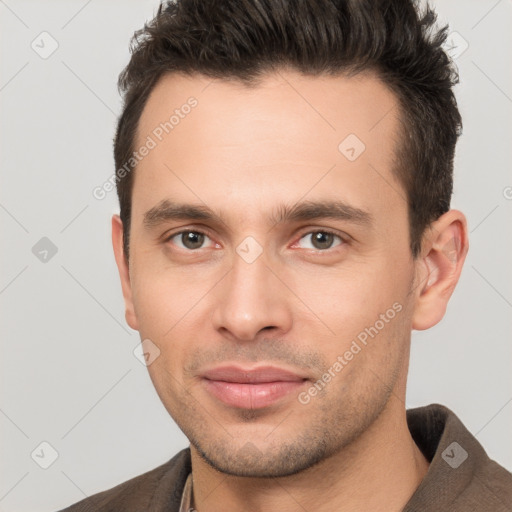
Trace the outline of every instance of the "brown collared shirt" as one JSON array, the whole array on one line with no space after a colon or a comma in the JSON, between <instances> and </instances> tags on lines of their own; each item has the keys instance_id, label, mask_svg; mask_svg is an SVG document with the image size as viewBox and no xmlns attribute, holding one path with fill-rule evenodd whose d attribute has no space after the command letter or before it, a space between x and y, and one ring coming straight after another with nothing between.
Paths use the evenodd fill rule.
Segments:
<instances>
[{"instance_id":1,"label":"brown collared shirt","mask_svg":"<svg viewBox=\"0 0 512 512\"><path fill-rule=\"evenodd\" d=\"M191 506L192 500L192 475L193 474L189 473L185 485L182 496L179 512L194 512L194 508Z\"/></svg>"},{"instance_id":2,"label":"brown collared shirt","mask_svg":"<svg viewBox=\"0 0 512 512\"><path fill-rule=\"evenodd\" d=\"M488 457L484 449L453 412L441 405L435 404L406 411L408 426L414 440L430 464L426 475L404 508L402 512L512 512L512 474ZM189 512L193 502L190 449L186 448L178 453L168 462L146 473L136 477L113 488L85 499L63 510L62 512L137 512L143 510L149 512Z\"/></svg>"}]
</instances>

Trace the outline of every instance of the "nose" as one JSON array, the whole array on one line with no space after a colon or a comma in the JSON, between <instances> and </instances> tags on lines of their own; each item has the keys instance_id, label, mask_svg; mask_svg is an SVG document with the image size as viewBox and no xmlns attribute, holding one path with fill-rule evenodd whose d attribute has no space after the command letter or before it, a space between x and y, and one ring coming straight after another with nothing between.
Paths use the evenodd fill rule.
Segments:
<instances>
[{"instance_id":1,"label":"nose","mask_svg":"<svg viewBox=\"0 0 512 512\"><path fill-rule=\"evenodd\" d=\"M250 341L256 339L259 333L264 331L275 336L283 335L291 329L292 321L289 292L276 276L274 271L270 269L262 255L250 264L235 254L233 267L217 289L216 297L217 301L212 317L214 328L223 334L239 341Z\"/></svg>"}]
</instances>

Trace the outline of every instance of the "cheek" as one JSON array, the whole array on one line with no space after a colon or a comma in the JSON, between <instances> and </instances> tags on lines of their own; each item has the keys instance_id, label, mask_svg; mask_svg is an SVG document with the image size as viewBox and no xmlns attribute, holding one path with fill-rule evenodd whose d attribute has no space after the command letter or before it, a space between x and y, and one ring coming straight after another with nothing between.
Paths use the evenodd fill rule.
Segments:
<instances>
[{"instance_id":1,"label":"cheek","mask_svg":"<svg viewBox=\"0 0 512 512\"><path fill-rule=\"evenodd\" d=\"M192 273L183 268L179 269L173 268L164 262L151 263L151 257L148 257L142 265L134 265L134 271L132 277L133 300L135 311L140 327L141 336L149 337L153 336L160 340L172 335L173 328L184 318L194 314L195 307L207 290L211 288L210 281L214 277L204 274Z\"/></svg>"},{"instance_id":2,"label":"cheek","mask_svg":"<svg viewBox=\"0 0 512 512\"><path fill-rule=\"evenodd\" d=\"M359 265L341 266L337 269L329 268L302 270L290 276L290 286L299 298L316 313L324 316L335 323L345 324L348 319L357 323L357 319L372 314L383 312L402 296L402 287L396 278L390 275L389 268L386 272L383 265L373 265L364 263Z\"/></svg>"},{"instance_id":3,"label":"cheek","mask_svg":"<svg viewBox=\"0 0 512 512\"><path fill-rule=\"evenodd\" d=\"M315 339L322 335L326 352L332 358L348 350L354 340L359 340L361 345L374 339L392 341L398 333L405 332L407 322L405 318L407 306L410 277L406 262L395 272L389 270L396 267L383 259L371 262L367 261L343 266L338 269L328 268L321 268L306 270L289 275L290 286L295 292L300 301L296 300L296 312L304 310L304 314L295 314L296 324L302 330L306 330Z\"/></svg>"}]
</instances>

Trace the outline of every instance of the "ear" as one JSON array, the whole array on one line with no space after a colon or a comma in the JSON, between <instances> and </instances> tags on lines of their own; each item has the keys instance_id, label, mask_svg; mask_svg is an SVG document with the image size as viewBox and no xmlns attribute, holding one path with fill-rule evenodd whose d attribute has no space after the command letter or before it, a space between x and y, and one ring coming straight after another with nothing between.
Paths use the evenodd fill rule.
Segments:
<instances>
[{"instance_id":1,"label":"ear","mask_svg":"<svg viewBox=\"0 0 512 512\"><path fill-rule=\"evenodd\" d=\"M123 295L125 303L125 317L128 324L133 330L138 330L138 324L135 312L132 295L132 290L129 271L129 265L126 257L125 256L123 244L123 223L118 215L114 215L112 218L112 241L115 258L121 281Z\"/></svg>"},{"instance_id":2,"label":"ear","mask_svg":"<svg viewBox=\"0 0 512 512\"><path fill-rule=\"evenodd\" d=\"M413 329L420 330L427 329L435 325L443 318L450 298L459 279L469 246L468 242L467 223L465 215L456 210L450 210L437 219L426 231L423 237L422 252L417 261L416 270L416 298L412 324Z\"/></svg>"}]
</instances>

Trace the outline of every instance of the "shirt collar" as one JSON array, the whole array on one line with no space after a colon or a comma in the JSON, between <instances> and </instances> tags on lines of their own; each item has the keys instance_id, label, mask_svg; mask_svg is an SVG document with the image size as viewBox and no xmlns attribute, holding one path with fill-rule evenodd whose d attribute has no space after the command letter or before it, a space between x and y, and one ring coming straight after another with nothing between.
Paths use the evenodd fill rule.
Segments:
<instances>
[{"instance_id":1,"label":"shirt collar","mask_svg":"<svg viewBox=\"0 0 512 512\"><path fill-rule=\"evenodd\" d=\"M179 512L191 512L193 509L191 505L192 493L192 476L190 472L187 478L183 491L180 505Z\"/></svg>"}]
</instances>

